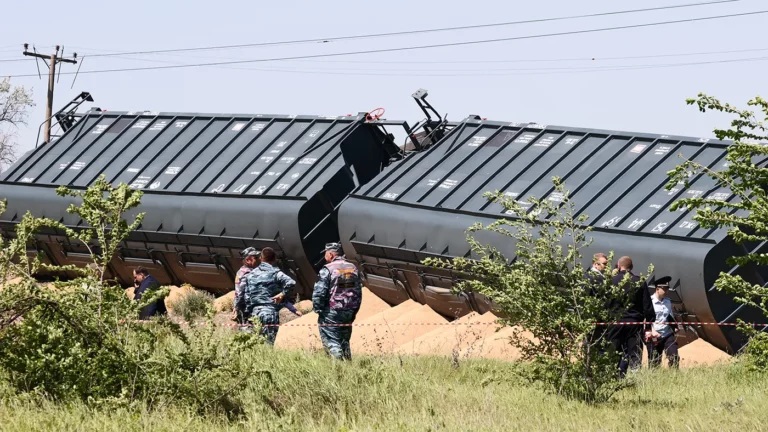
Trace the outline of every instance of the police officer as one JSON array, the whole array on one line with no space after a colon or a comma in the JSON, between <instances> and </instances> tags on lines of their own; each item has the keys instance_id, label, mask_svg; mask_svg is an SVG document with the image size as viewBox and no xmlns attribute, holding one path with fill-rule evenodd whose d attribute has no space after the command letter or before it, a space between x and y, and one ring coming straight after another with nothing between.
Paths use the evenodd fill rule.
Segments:
<instances>
[{"instance_id":1,"label":"police officer","mask_svg":"<svg viewBox=\"0 0 768 432\"><path fill-rule=\"evenodd\" d=\"M641 364L644 328L654 321L656 315L653 308L646 283L640 283L640 277L632 273L633 265L631 258L623 255L617 262L618 273L613 277L613 284L622 288L630 300L620 319L623 322L634 322L638 324L615 325L609 328L609 337L615 348L623 355L619 364L620 376L625 376L629 367L634 370L639 368ZM629 274L627 282L623 279ZM650 323L645 326L643 322Z\"/></svg>"},{"instance_id":2,"label":"police officer","mask_svg":"<svg viewBox=\"0 0 768 432\"><path fill-rule=\"evenodd\" d=\"M314 311L318 313L319 331L323 345L327 353L337 359L351 360L351 354L350 341L352 333L352 324L360 308L362 300L362 289L361 282L357 268L354 264L348 262L343 255L342 246L338 243L328 243L324 250L327 264L320 270L317 281L314 287L312 299ZM333 326L339 323L346 326Z\"/></svg>"},{"instance_id":3,"label":"police officer","mask_svg":"<svg viewBox=\"0 0 768 432\"><path fill-rule=\"evenodd\" d=\"M244 294L246 306L246 315L253 321L258 320L262 326L260 334L266 337L269 344L273 345L278 331L279 317L279 310L283 307L282 303L286 298L295 285L295 281L280 270L276 264L276 253L272 248L268 247L261 250L261 263L254 269L246 275Z\"/></svg>"},{"instance_id":4,"label":"police officer","mask_svg":"<svg viewBox=\"0 0 768 432\"><path fill-rule=\"evenodd\" d=\"M245 284L245 276L259 265L259 260L260 252L253 247L249 247L240 252L243 259L243 264L236 274L235 283L235 292L233 312L233 318L240 324L245 324L247 321L247 316L245 315L246 307L244 294Z\"/></svg>"},{"instance_id":5,"label":"police officer","mask_svg":"<svg viewBox=\"0 0 768 432\"><path fill-rule=\"evenodd\" d=\"M670 300L667 296L671 277L666 276L661 278L656 282L655 289L655 293L651 296L651 300L655 313L655 321L653 325L653 330L647 334L648 338L646 342L646 346L649 356L649 368L657 367L661 364L662 356L662 352L666 354L670 368L677 368L679 364L678 344L676 338L674 327L665 323L674 321L672 305Z\"/></svg>"}]
</instances>

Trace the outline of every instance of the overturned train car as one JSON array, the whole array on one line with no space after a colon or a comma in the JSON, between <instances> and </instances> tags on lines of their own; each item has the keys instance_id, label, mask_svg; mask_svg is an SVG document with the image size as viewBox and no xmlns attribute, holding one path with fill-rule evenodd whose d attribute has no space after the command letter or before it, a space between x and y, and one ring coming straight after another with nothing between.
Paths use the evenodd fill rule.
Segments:
<instances>
[{"instance_id":1,"label":"overturned train car","mask_svg":"<svg viewBox=\"0 0 768 432\"><path fill-rule=\"evenodd\" d=\"M57 196L54 191L59 184L84 189L103 174L112 184L125 183L146 192L137 211L147 213L141 226L124 244L107 270L123 284L132 285L132 267L143 265L164 284L188 283L220 294L231 290L240 261L239 251L249 246L275 248L282 267L297 280L299 295L310 294L325 242L338 241L336 214L338 206L353 189L369 181L401 153L389 134L363 113L355 116L327 117L302 116L105 112L96 109L83 114L59 139L28 152L14 165L0 175L0 197L8 199L8 210L0 216L0 229L4 236L14 236L14 227L28 209L33 215L51 218L76 228L84 222L64 211L70 201ZM46 260L58 264L82 264L91 260L84 245L71 242L62 232L46 231L39 233L29 252L42 254Z\"/></svg>"},{"instance_id":2,"label":"overturned train car","mask_svg":"<svg viewBox=\"0 0 768 432\"><path fill-rule=\"evenodd\" d=\"M498 190L516 198L524 207L528 196L562 200L553 190L551 177L561 176L581 214L588 214L594 241L587 253L614 251L616 255L631 255L637 271L643 271L649 263L655 265L654 277L671 276L674 290L671 296L679 318L689 322L734 322L739 318L749 322L765 322L756 310L737 305L729 295L715 289L714 282L721 271L738 273L751 282L763 284L768 280L766 268L746 267L728 268L726 259L766 245L734 245L723 229L702 229L693 220L693 212L668 210L673 202L682 197L707 196L723 200L733 199L728 190L718 189L709 177L692 178L690 187L666 190L667 172L682 162L678 154L716 170L724 166L728 143L694 138L488 121L475 117L464 120L431 148L408 156L353 193L339 208L339 229L347 256L356 259L366 276L369 289L392 304L412 298L446 315L462 315L474 310L482 313L492 309L494 304L476 293L451 294L456 275L420 264L426 257L472 256L464 231L475 222L488 223L505 215L504 208L481 197L484 192ZM732 327L687 326L714 345L731 353L744 345L743 336ZM515 246L505 238L481 232L477 238L498 248L508 259L514 256Z\"/></svg>"}]
</instances>

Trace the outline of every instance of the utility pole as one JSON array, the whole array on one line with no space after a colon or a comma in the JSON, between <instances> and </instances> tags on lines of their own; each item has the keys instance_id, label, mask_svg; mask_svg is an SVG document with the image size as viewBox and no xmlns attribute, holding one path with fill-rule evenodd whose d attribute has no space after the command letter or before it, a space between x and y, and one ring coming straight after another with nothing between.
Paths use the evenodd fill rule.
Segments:
<instances>
[{"instance_id":1,"label":"utility pole","mask_svg":"<svg viewBox=\"0 0 768 432\"><path fill-rule=\"evenodd\" d=\"M75 53L72 59L64 58L58 56L60 47L59 45L55 45L55 53L48 55L35 52L28 52L28 44L24 43L24 55L43 59L45 61L49 68L49 77L47 98L46 116L44 134L44 140L46 143L50 142L51 136L51 123L54 94L55 77L56 67L57 63L66 63L77 64L77 54ZM47 58L51 63L46 62Z\"/></svg>"}]
</instances>

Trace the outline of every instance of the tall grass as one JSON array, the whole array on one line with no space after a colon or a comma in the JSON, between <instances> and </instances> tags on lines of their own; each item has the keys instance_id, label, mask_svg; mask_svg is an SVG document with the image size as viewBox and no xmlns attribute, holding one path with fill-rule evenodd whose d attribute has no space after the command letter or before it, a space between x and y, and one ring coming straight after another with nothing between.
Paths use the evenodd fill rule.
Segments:
<instances>
[{"instance_id":1,"label":"tall grass","mask_svg":"<svg viewBox=\"0 0 768 432\"><path fill-rule=\"evenodd\" d=\"M516 364L481 360L464 361L458 367L448 358L357 357L350 363L334 362L321 355L298 352L275 351L264 346L257 355L237 360L257 363L260 372L244 381L245 417L232 423L219 418L201 418L194 413L171 407L157 411L99 410L76 403L64 405L32 398L5 396L0 403L0 421L3 430L192 430L208 431L225 430L499 430L702 430L764 430L768 420L768 411L763 408L768 388L768 375L748 371L739 364L697 369L644 371L635 376L636 386L619 394L608 404L591 406L553 396L516 378Z\"/></svg>"}]
</instances>

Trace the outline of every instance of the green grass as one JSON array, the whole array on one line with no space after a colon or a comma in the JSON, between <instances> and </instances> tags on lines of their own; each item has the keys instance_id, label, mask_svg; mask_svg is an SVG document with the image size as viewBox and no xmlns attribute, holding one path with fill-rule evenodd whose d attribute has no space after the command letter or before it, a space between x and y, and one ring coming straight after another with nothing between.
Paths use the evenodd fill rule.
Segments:
<instances>
[{"instance_id":1,"label":"green grass","mask_svg":"<svg viewBox=\"0 0 768 432\"><path fill-rule=\"evenodd\" d=\"M764 430L768 424L768 411L764 407L768 386L768 375L747 372L737 364L677 371L662 370L638 373L636 386L619 394L609 404L590 406L551 395L516 378L513 364L489 361L467 361L454 368L448 358L357 358L351 363L335 363L318 354L277 351L264 347L253 360L261 370L273 372L271 380L265 373L250 377L244 383L245 416L236 421L201 417L169 406L156 411L88 408L80 404L64 404L6 395L0 405L0 430L92 430L108 431L159 430L211 431L222 430L351 430L456 430L606 430L702 430Z\"/></svg>"}]
</instances>

